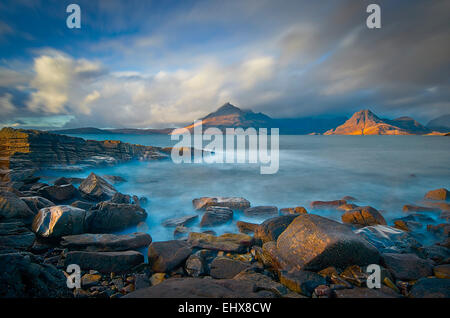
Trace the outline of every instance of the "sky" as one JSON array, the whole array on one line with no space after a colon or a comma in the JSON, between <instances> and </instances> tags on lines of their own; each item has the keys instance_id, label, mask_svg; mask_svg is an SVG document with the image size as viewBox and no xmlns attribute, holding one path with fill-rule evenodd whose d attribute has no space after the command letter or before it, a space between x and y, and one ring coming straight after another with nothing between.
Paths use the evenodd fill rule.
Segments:
<instances>
[{"instance_id":1,"label":"sky","mask_svg":"<svg viewBox=\"0 0 450 318\"><path fill-rule=\"evenodd\" d=\"M0 5L0 126L47 129L85 127L114 128L157 128L182 126L213 111L226 102L277 118L291 118L309 116L348 116L361 109L370 109L381 117L411 116L423 123L450 112L450 1L442 0L350 1L270 0L191 0L125 1L1 0ZM368 29L366 8L372 2L381 6L381 29ZM66 7L73 2L81 7L81 29L68 29Z\"/></svg>"}]
</instances>

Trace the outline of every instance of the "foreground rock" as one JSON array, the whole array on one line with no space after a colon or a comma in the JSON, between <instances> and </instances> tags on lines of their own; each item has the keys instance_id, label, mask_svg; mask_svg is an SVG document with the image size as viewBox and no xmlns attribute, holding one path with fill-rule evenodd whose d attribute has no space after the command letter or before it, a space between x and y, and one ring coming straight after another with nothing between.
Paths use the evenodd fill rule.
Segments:
<instances>
[{"instance_id":1,"label":"foreground rock","mask_svg":"<svg viewBox=\"0 0 450 318\"><path fill-rule=\"evenodd\" d=\"M254 236L256 240L258 240L264 243L271 241L276 241L281 233L287 228L298 215L296 214L291 214L289 215L285 215L271 218L265 221L256 228Z\"/></svg>"},{"instance_id":2,"label":"foreground rock","mask_svg":"<svg viewBox=\"0 0 450 318\"><path fill-rule=\"evenodd\" d=\"M60 245L71 250L96 251L118 251L133 250L146 247L153 241L150 235L145 233L133 233L131 234L122 235L108 234L85 234L65 236L60 240Z\"/></svg>"},{"instance_id":3,"label":"foreground rock","mask_svg":"<svg viewBox=\"0 0 450 318\"><path fill-rule=\"evenodd\" d=\"M193 200L193 205L196 210L204 210L210 206L214 206L227 207L233 210L243 210L250 207L250 202L244 198L236 197L202 197Z\"/></svg>"},{"instance_id":4,"label":"foreground rock","mask_svg":"<svg viewBox=\"0 0 450 318\"><path fill-rule=\"evenodd\" d=\"M238 227L239 231L240 232L246 234L255 232L259 225L258 224L241 221L237 221L236 226Z\"/></svg>"},{"instance_id":5,"label":"foreground rock","mask_svg":"<svg viewBox=\"0 0 450 318\"><path fill-rule=\"evenodd\" d=\"M343 223L347 223L352 224L364 226L378 225L387 225L386 221L379 211L369 206L365 206L363 207L358 207L354 209L350 210L346 212L342 215L342 219Z\"/></svg>"},{"instance_id":6,"label":"foreground rock","mask_svg":"<svg viewBox=\"0 0 450 318\"><path fill-rule=\"evenodd\" d=\"M313 209L324 208L336 208L343 205L347 203L345 200L335 200L331 201L315 201L311 202L311 206Z\"/></svg>"},{"instance_id":7,"label":"foreground rock","mask_svg":"<svg viewBox=\"0 0 450 318\"><path fill-rule=\"evenodd\" d=\"M450 298L450 279L426 278L421 278L414 284L409 294L409 297L414 298Z\"/></svg>"},{"instance_id":8,"label":"foreground rock","mask_svg":"<svg viewBox=\"0 0 450 318\"><path fill-rule=\"evenodd\" d=\"M254 207L248 208L244 210L244 214L250 217L267 217L271 216L278 215L278 208L275 206L258 206Z\"/></svg>"},{"instance_id":9,"label":"foreground rock","mask_svg":"<svg viewBox=\"0 0 450 318\"><path fill-rule=\"evenodd\" d=\"M280 209L280 215L300 214L307 214L307 210L304 207L298 206L294 208L284 208Z\"/></svg>"},{"instance_id":10,"label":"foreground rock","mask_svg":"<svg viewBox=\"0 0 450 318\"><path fill-rule=\"evenodd\" d=\"M38 196L33 196L31 197L21 197L21 198L34 213L36 214L38 213L40 209L48 207L53 206L56 204L45 198Z\"/></svg>"},{"instance_id":11,"label":"foreground rock","mask_svg":"<svg viewBox=\"0 0 450 318\"><path fill-rule=\"evenodd\" d=\"M171 240L173 241L154 242L149 246L148 251L148 258L149 264L153 271L162 273L171 271L182 265L184 261L188 258L192 251L190 247L186 242L177 240Z\"/></svg>"},{"instance_id":12,"label":"foreground rock","mask_svg":"<svg viewBox=\"0 0 450 318\"><path fill-rule=\"evenodd\" d=\"M273 293L269 293L262 291L256 291L255 285L251 281L228 279L217 280L198 278L170 278L155 286L143 289L141 289L124 296L126 298L259 298L274 297Z\"/></svg>"},{"instance_id":13,"label":"foreground rock","mask_svg":"<svg viewBox=\"0 0 450 318\"><path fill-rule=\"evenodd\" d=\"M147 218L147 214L145 210L139 206L134 204L120 204L104 201L95 206L90 212L87 218L87 221L89 232L94 233L108 233L122 230L138 224Z\"/></svg>"},{"instance_id":14,"label":"foreground rock","mask_svg":"<svg viewBox=\"0 0 450 318\"><path fill-rule=\"evenodd\" d=\"M427 207L412 205L404 205L402 209L403 212L435 212L440 210L437 208Z\"/></svg>"},{"instance_id":15,"label":"foreground rock","mask_svg":"<svg viewBox=\"0 0 450 318\"><path fill-rule=\"evenodd\" d=\"M91 199L98 201L107 200L113 197L117 190L105 180L101 177L93 173L92 173L79 185L79 191L86 196Z\"/></svg>"},{"instance_id":16,"label":"foreground rock","mask_svg":"<svg viewBox=\"0 0 450 318\"><path fill-rule=\"evenodd\" d=\"M450 199L450 195L448 190L444 188L439 188L441 189L432 190L426 193L425 198L425 199L432 200L448 200Z\"/></svg>"},{"instance_id":17,"label":"foreground rock","mask_svg":"<svg viewBox=\"0 0 450 318\"><path fill-rule=\"evenodd\" d=\"M413 254L402 254L386 253L382 255L382 262L385 267L390 271L397 280L402 280L407 281L416 280L422 277L431 276L433 273L433 267L429 260L420 259L417 255Z\"/></svg>"},{"instance_id":18,"label":"foreground rock","mask_svg":"<svg viewBox=\"0 0 450 318\"><path fill-rule=\"evenodd\" d=\"M327 285L327 282L324 277L316 273L308 271L300 271L289 272L283 271L280 272L280 282L285 286L291 290L309 297L311 296L315 288L321 285Z\"/></svg>"},{"instance_id":19,"label":"foreground rock","mask_svg":"<svg viewBox=\"0 0 450 318\"><path fill-rule=\"evenodd\" d=\"M195 221L198 217L198 215L189 215L187 216L180 217L176 218L173 218L166 220L162 223L163 226L168 227L186 226L190 224Z\"/></svg>"},{"instance_id":20,"label":"foreground rock","mask_svg":"<svg viewBox=\"0 0 450 318\"><path fill-rule=\"evenodd\" d=\"M218 279L230 279L232 278L242 271L250 267L250 264L242 261L231 259L227 257L216 257L213 261L210 266L210 273L211 277Z\"/></svg>"},{"instance_id":21,"label":"foreground rock","mask_svg":"<svg viewBox=\"0 0 450 318\"><path fill-rule=\"evenodd\" d=\"M26 228L22 222L10 222L8 223L0 223L0 247L3 247L17 249L22 249L26 250L30 249L33 244L35 240L35 234Z\"/></svg>"},{"instance_id":22,"label":"foreground rock","mask_svg":"<svg viewBox=\"0 0 450 318\"><path fill-rule=\"evenodd\" d=\"M204 233L190 232L188 238L188 243L193 247L228 252L244 253L251 246L252 242L252 237L245 234L238 234L226 233L220 236L215 236L211 234Z\"/></svg>"},{"instance_id":23,"label":"foreground rock","mask_svg":"<svg viewBox=\"0 0 450 318\"><path fill-rule=\"evenodd\" d=\"M205 213L202 218L200 224L201 227L209 227L218 226L226 223L231 220L232 220L233 216L233 211L229 208L227 207L211 206L207 208Z\"/></svg>"},{"instance_id":24,"label":"foreground rock","mask_svg":"<svg viewBox=\"0 0 450 318\"><path fill-rule=\"evenodd\" d=\"M83 270L96 270L103 273L115 272L125 272L130 270L144 262L144 256L140 253L136 251L108 252L94 252L76 251L72 251L67 253L65 260L65 266L72 264L78 264Z\"/></svg>"},{"instance_id":25,"label":"foreground rock","mask_svg":"<svg viewBox=\"0 0 450 318\"><path fill-rule=\"evenodd\" d=\"M63 236L81 234L86 231L86 212L87 211L70 206L64 205L42 208L34 218L32 226L32 230L38 235L45 238L59 238Z\"/></svg>"},{"instance_id":26,"label":"foreground rock","mask_svg":"<svg viewBox=\"0 0 450 318\"><path fill-rule=\"evenodd\" d=\"M18 219L26 221L29 224L33 220L34 214L30 209L27 204L23 201L15 194L11 192L4 191L0 191L0 221L12 220L16 220Z\"/></svg>"},{"instance_id":27,"label":"foreground rock","mask_svg":"<svg viewBox=\"0 0 450 318\"><path fill-rule=\"evenodd\" d=\"M347 226L326 218L317 215L309 214L297 216L293 221L278 238L277 243L277 249L282 258L293 267L302 270L306 270L317 271L330 266L334 266L340 268L344 268L350 265L362 265L375 264L379 263L380 256L376 248L374 247L365 240L352 232Z\"/></svg>"},{"instance_id":28,"label":"foreground rock","mask_svg":"<svg viewBox=\"0 0 450 318\"><path fill-rule=\"evenodd\" d=\"M39 195L53 202L58 203L62 203L67 201L77 196L78 192L76 188L71 184L68 184L64 185L56 185L44 187L38 190Z\"/></svg>"}]
</instances>

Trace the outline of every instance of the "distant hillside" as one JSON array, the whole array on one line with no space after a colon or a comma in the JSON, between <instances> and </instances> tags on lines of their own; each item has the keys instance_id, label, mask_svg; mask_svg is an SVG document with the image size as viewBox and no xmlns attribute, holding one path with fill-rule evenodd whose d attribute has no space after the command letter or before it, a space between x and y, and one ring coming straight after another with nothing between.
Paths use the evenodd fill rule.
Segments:
<instances>
[{"instance_id":1,"label":"distant hillside","mask_svg":"<svg viewBox=\"0 0 450 318\"><path fill-rule=\"evenodd\" d=\"M432 120L426 125L429 129L445 133L450 132L450 114L448 114L436 118Z\"/></svg>"},{"instance_id":2,"label":"distant hillside","mask_svg":"<svg viewBox=\"0 0 450 318\"><path fill-rule=\"evenodd\" d=\"M134 129L130 128L120 129L101 129L89 127L84 128L76 128L72 129L54 130L48 132L59 134L116 134L125 134L144 135L165 134L169 134L175 128L151 129Z\"/></svg>"},{"instance_id":3,"label":"distant hillside","mask_svg":"<svg viewBox=\"0 0 450 318\"><path fill-rule=\"evenodd\" d=\"M410 117L401 117L393 120L381 119L369 110L362 110L357 112L348 120L343 124L334 129L325 132L325 135L400 135L423 134L431 133L432 131L419 123Z\"/></svg>"}]
</instances>

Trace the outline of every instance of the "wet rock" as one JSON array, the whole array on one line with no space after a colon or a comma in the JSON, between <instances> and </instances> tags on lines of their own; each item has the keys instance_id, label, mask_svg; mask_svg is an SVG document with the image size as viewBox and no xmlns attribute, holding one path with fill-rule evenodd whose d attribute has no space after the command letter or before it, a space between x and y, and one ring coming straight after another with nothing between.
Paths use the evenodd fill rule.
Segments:
<instances>
[{"instance_id":1,"label":"wet rock","mask_svg":"<svg viewBox=\"0 0 450 318\"><path fill-rule=\"evenodd\" d=\"M124 178L120 176L108 175L103 175L102 177L113 183L120 183L128 181Z\"/></svg>"},{"instance_id":2,"label":"wet rock","mask_svg":"<svg viewBox=\"0 0 450 318\"><path fill-rule=\"evenodd\" d=\"M174 218L169 219L164 221L162 224L165 227L169 227L186 226L196 221L198 217L198 215L187 215L189 216L185 216Z\"/></svg>"},{"instance_id":3,"label":"wet rock","mask_svg":"<svg viewBox=\"0 0 450 318\"><path fill-rule=\"evenodd\" d=\"M136 274L134 275L135 289L136 290L145 288L150 287L150 280L147 274L143 273L139 274Z\"/></svg>"},{"instance_id":4,"label":"wet rock","mask_svg":"<svg viewBox=\"0 0 450 318\"><path fill-rule=\"evenodd\" d=\"M150 279L151 286L155 286L161 283L166 279L165 277L165 273L156 273L152 275Z\"/></svg>"},{"instance_id":5,"label":"wet rock","mask_svg":"<svg viewBox=\"0 0 450 318\"><path fill-rule=\"evenodd\" d=\"M263 295L255 291L255 285L248 281L229 279L218 280L199 278L170 278L155 286L133 292L123 297L128 298L200 298L240 298L244 297L249 298L274 297L270 292Z\"/></svg>"},{"instance_id":6,"label":"wet rock","mask_svg":"<svg viewBox=\"0 0 450 318\"><path fill-rule=\"evenodd\" d=\"M0 221L5 222L3 221L18 219L23 220L26 224L30 224L35 214L30 209L25 202L20 199L17 195L11 192L4 191L0 191Z\"/></svg>"},{"instance_id":7,"label":"wet rock","mask_svg":"<svg viewBox=\"0 0 450 318\"><path fill-rule=\"evenodd\" d=\"M87 211L70 206L64 205L60 205L41 209L33 220L32 229L38 236L48 238L59 238L63 236L70 235L80 234L85 232L86 228L85 220Z\"/></svg>"},{"instance_id":8,"label":"wet rock","mask_svg":"<svg viewBox=\"0 0 450 318\"><path fill-rule=\"evenodd\" d=\"M210 234L204 233L190 232L188 238L188 242L192 247L229 252L243 253L251 246L252 242L252 238L249 236L244 234L240 234L226 233L220 236L215 236Z\"/></svg>"},{"instance_id":9,"label":"wet rock","mask_svg":"<svg viewBox=\"0 0 450 318\"><path fill-rule=\"evenodd\" d=\"M153 271L158 272L166 273L171 271L182 265L192 252L192 250L186 242L177 240L171 240L173 241L154 242L149 246L148 251L148 260L149 264Z\"/></svg>"},{"instance_id":10,"label":"wet rock","mask_svg":"<svg viewBox=\"0 0 450 318\"><path fill-rule=\"evenodd\" d=\"M358 206L354 204L352 204L346 203L348 204L344 204L337 207L338 210L349 211L353 210L357 208L358 208Z\"/></svg>"},{"instance_id":11,"label":"wet rock","mask_svg":"<svg viewBox=\"0 0 450 318\"><path fill-rule=\"evenodd\" d=\"M268 291L280 297L287 295L289 291L286 287L267 276L263 274L256 272L252 270L245 270L240 272L240 273L233 277L234 280L245 281L252 283L257 291Z\"/></svg>"},{"instance_id":12,"label":"wet rock","mask_svg":"<svg viewBox=\"0 0 450 318\"><path fill-rule=\"evenodd\" d=\"M88 288L93 286L98 285L102 277L100 274L86 274L81 277L81 284L83 288Z\"/></svg>"},{"instance_id":13,"label":"wet rock","mask_svg":"<svg viewBox=\"0 0 450 318\"><path fill-rule=\"evenodd\" d=\"M291 290L295 292L300 293L310 298L313 292L315 288L321 285L326 285L326 280L320 275L314 272L298 270L291 272L281 271L279 277L282 284Z\"/></svg>"},{"instance_id":14,"label":"wet rock","mask_svg":"<svg viewBox=\"0 0 450 318\"><path fill-rule=\"evenodd\" d=\"M89 270L96 270L103 273L108 273L112 272L117 273L128 271L144 262L144 256L140 253L136 251L106 252L94 252L76 251L72 251L67 253L65 260L65 266L72 264L78 264L82 269Z\"/></svg>"},{"instance_id":15,"label":"wet rock","mask_svg":"<svg viewBox=\"0 0 450 318\"><path fill-rule=\"evenodd\" d=\"M341 218L342 218L343 223L353 224L365 226L377 225L377 224L381 225L385 225L387 224L383 216L375 209L369 206L362 207L358 207L352 210L350 210L344 213Z\"/></svg>"},{"instance_id":16,"label":"wet rock","mask_svg":"<svg viewBox=\"0 0 450 318\"><path fill-rule=\"evenodd\" d=\"M56 185L60 185L58 186L72 184L78 184L84 181L84 179L80 178L71 178L61 177L57 179L56 179L53 184Z\"/></svg>"},{"instance_id":17,"label":"wet rock","mask_svg":"<svg viewBox=\"0 0 450 318\"><path fill-rule=\"evenodd\" d=\"M175 239L179 239L186 238L188 235L190 231L190 229L184 226L177 226L174 230L173 234L174 238Z\"/></svg>"},{"instance_id":18,"label":"wet rock","mask_svg":"<svg viewBox=\"0 0 450 318\"><path fill-rule=\"evenodd\" d=\"M335 290L336 297L339 298L395 298L402 297L391 289L386 286L382 285L381 289L374 288L372 289L360 287L356 287L351 289L345 289Z\"/></svg>"},{"instance_id":19,"label":"wet rock","mask_svg":"<svg viewBox=\"0 0 450 318\"><path fill-rule=\"evenodd\" d=\"M439 209L437 208L427 207L412 205L404 205L402 210L405 212L409 213L412 212L435 212Z\"/></svg>"},{"instance_id":20,"label":"wet rock","mask_svg":"<svg viewBox=\"0 0 450 318\"><path fill-rule=\"evenodd\" d=\"M420 251L425 258L430 259L434 261L438 264L440 264L446 262L450 257L450 249L446 247L438 245L430 245L432 246L427 246L420 249Z\"/></svg>"},{"instance_id":21,"label":"wet rock","mask_svg":"<svg viewBox=\"0 0 450 318\"><path fill-rule=\"evenodd\" d=\"M450 221L450 211L442 211L439 216L440 219L443 219L447 221L447 222Z\"/></svg>"},{"instance_id":22,"label":"wet rock","mask_svg":"<svg viewBox=\"0 0 450 318\"><path fill-rule=\"evenodd\" d=\"M210 266L210 276L217 279L228 279L232 278L242 271L250 267L251 264L240 261L228 258L229 257L219 257L221 256L215 258L212 262Z\"/></svg>"},{"instance_id":23,"label":"wet rock","mask_svg":"<svg viewBox=\"0 0 450 318\"><path fill-rule=\"evenodd\" d=\"M432 200L449 200L450 198L449 192L448 190L444 188L439 188L441 189L432 190L426 193L425 198L425 199Z\"/></svg>"},{"instance_id":24,"label":"wet rock","mask_svg":"<svg viewBox=\"0 0 450 318\"><path fill-rule=\"evenodd\" d=\"M87 211L91 209L95 204L91 202L81 201L77 200L72 203L71 206L78 208L83 209Z\"/></svg>"},{"instance_id":25,"label":"wet rock","mask_svg":"<svg viewBox=\"0 0 450 318\"><path fill-rule=\"evenodd\" d=\"M202 218L200 224L201 227L209 227L218 226L226 223L232 219L233 217L233 212L230 208L226 207L211 206L207 208L205 213Z\"/></svg>"},{"instance_id":26,"label":"wet rock","mask_svg":"<svg viewBox=\"0 0 450 318\"><path fill-rule=\"evenodd\" d=\"M263 244L270 241L276 241L281 233L287 228L298 215L294 214L289 214L291 215L286 215L274 217L266 220L256 228L254 236L256 240L260 240Z\"/></svg>"},{"instance_id":27,"label":"wet rock","mask_svg":"<svg viewBox=\"0 0 450 318\"><path fill-rule=\"evenodd\" d=\"M112 197L110 200L110 202L114 203L123 204L131 204L131 198L129 195L123 194L119 192L116 192Z\"/></svg>"},{"instance_id":28,"label":"wet rock","mask_svg":"<svg viewBox=\"0 0 450 318\"><path fill-rule=\"evenodd\" d=\"M254 207L248 208L243 211L246 216L253 217L264 217L278 215L278 208L275 206L258 206Z\"/></svg>"},{"instance_id":29,"label":"wet rock","mask_svg":"<svg viewBox=\"0 0 450 318\"><path fill-rule=\"evenodd\" d=\"M332 290L329 286L325 285L319 285L314 289L313 296L315 296L319 298L334 298L335 296L334 290Z\"/></svg>"},{"instance_id":30,"label":"wet rock","mask_svg":"<svg viewBox=\"0 0 450 318\"><path fill-rule=\"evenodd\" d=\"M255 232L258 226L259 226L258 224L241 221L237 221L236 225L241 233L247 234Z\"/></svg>"},{"instance_id":31,"label":"wet rock","mask_svg":"<svg viewBox=\"0 0 450 318\"><path fill-rule=\"evenodd\" d=\"M297 269L318 271L329 266L333 266L344 268L350 265L360 265L377 264L379 261L379 254L376 248L371 245L364 239L353 233L349 227L329 219L317 215L309 214L297 216L281 235L277 239L277 249L283 259Z\"/></svg>"},{"instance_id":32,"label":"wet rock","mask_svg":"<svg viewBox=\"0 0 450 318\"><path fill-rule=\"evenodd\" d=\"M279 210L280 215L300 214L307 214L307 210L303 207L299 206L292 208L283 208Z\"/></svg>"},{"instance_id":33,"label":"wet rock","mask_svg":"<svg viewBox=\"0 0 450 318\"><path fill-rule=\"evenodd\" d=\"M107 181L93 173L92 173L79 185L79 191L87 197L91 199L99 201L111 199L117 191L114 187L107 182Z\"/></svg>"},{"instance_id":34,"label":"wet rock","mask_svg":"<svg viewBox=\"0 0 450 318\"><path fill-rule=\"evenodd\" d=\"M439 237L441 237L445 238L450 236L450 224L446 223L443 223L435 225L429 224L427 226L427 231L430 232Z\"/></svg>"},{"instance_id":35,"label":"wet rock","mask_svg":"<svg viewBox=\"0 0 450 318\"><path fill-rule=\"evenodd\" d=\"M365 285L367 281L368 275L368 274L363 271L360 266L355 265L354 265L347 267L340 275L340 277L353 285L360 287L366 286Z\"/></svg>"},{"instance_id":36,"label":"wet rock","mask_svg":"<svg viewBox=\"0 0 450 318\"><path fill-rule=\"evenodd\" d=\"M190 255L186 261L185 265L185 269L188 274L193 277L198 277L203 275L207 273L207 266L204 258L201 254L197 253Z\"/></svg>"},{"instance_id":37,"label":"wet rock","mask_svg":"<svg viewBox=\"0 0 450 318\"><path fill-rule=\"evenodd\" d=\"M421 278L414 284L408 296L412 298L450 298L450 279L428 278Z\"/></svg>"},{"instance_id":38,"label":"wet rock","mask_svg":"<svg viewBox=\"0 0 450 318\"><path fill-rule=\"evenodd\" d=\"M422 226L422 224L420 222L408 220L403 218L399 219L394 220L394 227L395 227L404 231L411 232L409 231L414 231L421 228Z\"/></svg>"},{"instance_id":39,"label":"wet rock","mask_svg":"<svg viewBox=\"0 0 450 318\"><path fill-rule=\"evenodd\" d=\"M429 261L421 259L417 255L413 254L406 254L384 253L382 256L382 261L383 265L391 272L396 279L408 281L413 280L432 275L432 265Z\"/></svg>"},{"instance_id":40,"label":"wet rock","mask_svg":"<svg viewBox=\"0 0 450 318\"><path fill-rule=\"evenodd\" d=\"M38 190L39 195L53 202L57 203L61 203L69 200L77 196L78 192L76 188L72 185L70 184L66 184L68 185L60 185L62 186L57 185L49 186L42 188Z\"/></svg>"},{"instance_id":41,"label":"wet rock","mask_svg":"<svg viewBox=\"0 0 450 318\"><path fill-rule=\"evenodd\" d=\"M276 246L276 242L272 241L271 242L267 242L263 244L262 248L255 246L254 247L256 254L256 258L265 266L272 269L277 270L283 269L287 270L291 268L281 256Z\"/></svg>"},{"instance_id":42,"label":"wet rock","mask_svg":"<svg viewBox=\"0 0 450 318\"><path fill-rule=\"evenodd\" d=\"M26 250L30 249L33 245L35 240L35 234L26 228L22 222L10 222L6 223L0 223L0 246L8 248L18 249L22 250L22 249Z\"/></svg>"},{"instance_id":43,"label":"wet rock","mask_svg":"<svg viewBox=\"0 0 450 318\"><path fill-rule=\"evenodd\" d=\"M53 206L56 204L47 199L39 196L33 196L31 197L21 197L21 198L34 213L34 215L38 213L40 209L48 207Z\"/></svg>"},{"instance_id":44,"label":"wet rock","mask_svg":"<svg viewBox=\"0 0 450 318\"><path fill-rule=\"evenodd\" d=\"M250 207L250 202L244 198L236 197L202 197L193 200L193 205L196 210L204 210L210 206L216 206L227 207L233 210L243 210Z\"/></svg>"},{"instance_id":45,"label":"wet rock","mask_svg":"<svg viewBox=\"0 0 450 318\"><path fill-rule=\"evenodd\" d=\"M0 298L28 298L32 297L45 298L55 298L70 297L71 294L66 284L66 278L62 271L57 270L53 265L41 265L33 254L27 253L7 253L5 254L0 254Z\"/></svg>"},{"instance_id":46,"label":"wet rock","mask_svg":"<svg viewBox=\"0 0 450 318\"><path fill-rule=\"evenodd\" d=\"M130 234L119 235L111 234L85 234L65 236L60 240L60 245L71 250L100 251L114 251L135 250L143 247L147 247L152 241L151 235L144 233L132 233Z\"/></svg>"},{"instance_id":47,"label":"wet rock","mask_svg":"<svg viewBox=\"0 0 450 318\"><path fill-rule=\"evenodd\" d=\"M341 206L347 203L347 201L345 200L335 200L331 201L315 201L311 202L311 206L313 209L320 208L336 208L339 206Z\"/></svg>"},{"instance_id":48,"label":"wet rock","mask_svg":"<svg viewBox=\"0 0 450 318\"><path fill-rule=\"evenodd\" d=\"M440 265L436 266L433 268L434 276L438 277L436 278L446 279L450 279L450 264L443 264L445 265Z\"/></svg>"},{"instance_id":49,"label":"wet rock","mask_svg":"<svg viewBox=\"0 0 450 318\"><path fill-rule=\"evenodd\" d=\"M138 206L133 204L120 204L104 201L96 205L90 212L87 218L87 222L90 233L108 233L125 229L134 226L143 221L147 218L147 214L145 210Z\"/></svg>"}]
</instances>

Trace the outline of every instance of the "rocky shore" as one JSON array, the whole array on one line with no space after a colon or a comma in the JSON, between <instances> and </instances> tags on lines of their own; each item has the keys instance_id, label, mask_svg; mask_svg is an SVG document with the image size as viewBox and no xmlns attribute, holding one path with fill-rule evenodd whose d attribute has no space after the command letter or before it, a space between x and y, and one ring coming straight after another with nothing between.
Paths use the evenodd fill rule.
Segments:
<instances>
[{"instance_id":1,"label":"rocky shore","mask_svg":"<svg viewBox=\"0 0 450 318\"><path fill-rule=\"evenodd\" d=\"M89 160L94 153L120 160L164 157L165 149L117 143L89 142L81 139L27 131L1 130L4 163L9 162L0 189L0 297L65 297L69 298L198 297L318 298L401 297L450 297L450 253L449 235L450 195L447 189L432 190L417 200L421 204L403 206L404 217L387 222L384 213L371 206L359 206L357 199L349 196L331 201L312 201L310 207L253 206L245 197L207 197L193 198L194 214L164 221L163 226L173 228L174 240L154 242L145 227L148 215L146 198L120 193L114 186L115 176L102 176L92 173L85 179L61 177L52 184L41 183L34 169L53 163L69 165ZM213 228L231 222L238 211L250 218L265 219L261 224L237 221L236 232L217 235ZM67 268L71 263L81 266L81 288L68 289L66 281L68 276ZM367 288L368 275L367 265L378 264L381 269L381 288ZM342 223L318 215L321 209L334 210L341 218ZM433 239L433 244L426 244L421 230L425 229ZM130 234L116 234L131 228L144 229ZM190 229L197 224L203 231L195 232ZM69 147L80 147L86 151L72 151Z\"/></svg>"}]
</instances>

